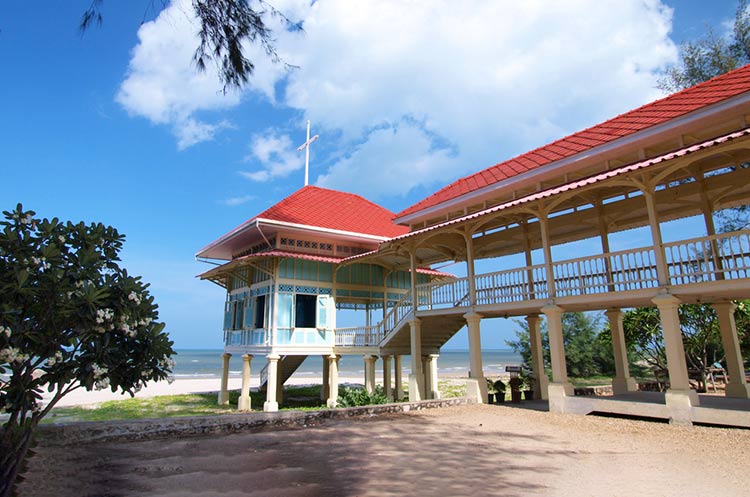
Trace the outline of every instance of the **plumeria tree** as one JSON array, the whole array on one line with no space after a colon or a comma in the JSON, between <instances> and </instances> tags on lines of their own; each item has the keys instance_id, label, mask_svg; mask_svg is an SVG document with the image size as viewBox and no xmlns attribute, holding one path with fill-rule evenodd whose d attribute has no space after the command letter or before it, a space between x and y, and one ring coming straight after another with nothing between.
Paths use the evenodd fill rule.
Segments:
<instances>
[{"instance_id":1,"label":"plumeria tree","mask_svg":"<svg viewBox=\"0 0 750 497\"><path fill-rule=\"evenodd\" d=\"M175 352L162 324L158 322L157 306L147 289L148 285L119 266L118 254L125 239L113 228L100 224L64 223L56 219L37 219L33 211L27 211L19 204L13 212L4 212L4 220L0 222L0 412L4 413L0 420L0 497L9 496L30 445L34 429L62 397L76 389L108 389L133 395L148 382L168 379L174 364L171 357ZM43 391L48 391L48 401L43 403Z\"/></svg>"}]
</instances>

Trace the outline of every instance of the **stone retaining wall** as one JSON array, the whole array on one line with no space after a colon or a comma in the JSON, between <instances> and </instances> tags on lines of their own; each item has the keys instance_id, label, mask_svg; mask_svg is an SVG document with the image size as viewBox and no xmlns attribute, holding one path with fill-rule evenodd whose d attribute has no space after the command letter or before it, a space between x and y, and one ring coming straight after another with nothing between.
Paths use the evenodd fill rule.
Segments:
<instances>
[{"instance_id":1,"label":"stone retaining wall","mask_svg":"<svg viewBox=\"0 0 750 497\"><path fill-rule=\"evenodd\" d=\"M44 445L58 445L110 441L144 440L163 437L209 434L246 432L270 428L317 425L327 420L363 416L369 416L467 404L474 402L465 397L444 399L336 409L325 409L318 411L283 411L271 413L258 412L196 417L182 417L117 421L85 422L54 425L42 425L37 429L36 438Z\"/></svg>"}]
</instances>

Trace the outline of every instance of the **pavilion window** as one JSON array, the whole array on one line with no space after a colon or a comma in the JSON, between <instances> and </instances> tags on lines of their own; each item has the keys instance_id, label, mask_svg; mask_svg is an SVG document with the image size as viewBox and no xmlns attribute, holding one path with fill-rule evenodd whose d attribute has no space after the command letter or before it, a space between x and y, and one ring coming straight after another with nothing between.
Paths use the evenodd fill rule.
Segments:
<instances>
[{"instance_id":1,"label":"pavilion window","mask_svg":"<svg viewBox=\"0 0 750 497\"><path fill-rule=\"evenodd\" d=\"M238 300L233 303L233 329L238 330L243 329L244 321L244 303L242 300Z\"/></svg>"},{"instance_id":2,"label":"pavilion window","mask_svg":"<svg viewBox=\"0 0 750 497\"><path fill-rule=\"evenodd\" d=\"M297 294L295 297L295 328L316 328L316 315L317 295Z\"/></svg>"},{"instance_id":3,"label":"pavilion window","mask_svg":"<svg viewBox=\"0 0 750 497\"><path fill-rule=\"evenodd\" d=\"M261 295L256 298L255 307L254 328L257 329L265 328L265 319L266 295Z\"/></svg>"}]
</instances>

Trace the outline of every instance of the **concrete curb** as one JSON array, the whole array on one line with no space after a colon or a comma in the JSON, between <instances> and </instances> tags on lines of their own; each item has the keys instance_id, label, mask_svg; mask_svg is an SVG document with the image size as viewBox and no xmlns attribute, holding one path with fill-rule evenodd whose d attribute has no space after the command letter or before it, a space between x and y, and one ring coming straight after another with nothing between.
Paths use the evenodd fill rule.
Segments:
<instances>
[{"instance_id":1,"label":"concrete curb","mask_svg":"<svg viewBox=\"0 0 750 497\"><path fill-rule=\"evenodd\" d=\"M282 428L292 426L318 425L329 419L339 419L444 407L474 403L470 398L454 398L347 408L327 409L316 411L294 411L241 413L212 416L164 418L116 421L85 422L54 425L41 425L36 431L36 439L44 445L55 446L78 443L136 441L173 436L249 432L270 428Z\"/></svg>"}]
</instances>

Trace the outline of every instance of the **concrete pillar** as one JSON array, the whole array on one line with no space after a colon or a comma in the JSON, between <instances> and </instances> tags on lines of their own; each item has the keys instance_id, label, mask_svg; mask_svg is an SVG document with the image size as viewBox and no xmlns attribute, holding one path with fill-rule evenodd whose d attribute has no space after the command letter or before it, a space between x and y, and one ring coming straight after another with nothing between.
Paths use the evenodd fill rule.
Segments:
<instances>
[{"instance_id":1,"label":"concrete pillar","mask_svg":"<svg viewBox=\"0 0 750 497\"><path fill-rule=\"evenodd\" d=\"M480 394L478 400L479 403L487 403L487 384L483 374L483 366L482 366L480 325L482 316L471 311L463 316L467 323L469 343L470 377L477 380Z\"/></svg>"},{"instance_id":2,"label":"concrete pillar","mask_svg":"<svg viewBox=\"0 0 750 497\"><path fill-rule=\"evenodd\" d=\"M545 370L541 332L540 328L541 320L539 315L528 315L526 319L529 329L532 373L535 379L534 398L548 400L548 387L549 381Z\"/></svg>"},{"instance_id":3,"label":"concrete pillar","mask_svg":"<svg viewBox=\"0 0 750 497\"><path fill-rule=\"evenodd\" d=\"M277 369L277 381L276 396L276 400L279 405L283 404L284 391L283 387L284 383L281 373L281 366L283 362L283 358L279 361Z\"/></svg>"},{"instance_id":4,"label":"concrete pillar","mask_svg":"<svg viewBox=\"0 0 750 497\"><path fill-rule=\"evenodd\" d=\"M545 315L547 319L552 373L552 383L548 385L549 408L550 412L565 412L565 396L573 396L573 388L568 380L565 356L563 332L562 327L562 315L563 311L560 307L551 304L542 308L542 311Z\"/></svg>"},{"instance_id":5,"label":"concrete pillar","mask_svg":"<svg viewBox=\"0 0 750 497\"><path fill-rule=\"evenodd\" d=\"M409 401L414 402L424 399L424 379L422 370L421 337L421 322L417 319L410 320L411 344L411 373L409 376Z\"/></svg>"},{"instance_id":6,"label":"concrete pillar","mask_svg":"<svg viewBox=\"0 0 750 497\"><path fill-rule=\"evenodd\" d=\"M750 384L747 383L744 368L743 360L739 343L734 315L736 305L731 302L721 302L713 305L718 317L723 345L727 363L728 383L726 387L726 397L750 398Z\"/></svg>"},{"instance_id":7,"label":"concrete pillar","mask_svg":"<svg viewBox=\"0 0 750 497\"><path fill-rule=\"evenodd\" d=\"M667 364L670 386L665 396L667 405L673 408L674 413L673 422L690 424L690 407L699 405L698 395L695 391L690 389L687 367L678 311L680 300L669 294L661 294L651 300L658 307L664 338Z\"/></svg>"},{"instance_id":8,"label":"concrete pillar","mask_svg":"<svg viewBox=\"0 0 750 497\"><path fill-rule=\"evenodd\" d=\"M375 363L377 359L377 356L371 355L364 356L365 370L365 389L368 394L373 394L375 387Z\"/></svg>"},{"instance_id":9,"label":"concrete pillar","mask_svg":"<svg viewBox=\"0 0 750 497\"><path fill-rule=\"evenodd\" d=\"M251 363L253 356L249 354L244 354L242 357L243 362L242 383L241 394L238 403L238 410L243 411L251 411L251 399L249 394L250 388L250 379Z\"/></svg>"},{"instance_id":10,"label":"concrete pillar","mask_svg":"<svg viewBox=\"0 0 750 497\"><path fill-rule=\"evenodd\" d=\"M427 377L429 377L429 388L426 387L427 393L430 399L440 399L437 361L440 356L437 354L432 354L427 357Z\"/></svg>"},{"instance_id":11,"label":"concrete pillar","mask_svg":"<svg viewBox=\"0 0 750 497\"><path fill-rule=\"evenodd\" d=\"M326 404L328 408L335 408L337 404L338 392L338 364L340 357L334 354L330 354L327 358L329 366L329 384L328 388L329 394Z\"/></svg>"},{"instance_id":12,"label":"concrete pillar","mask_svg":"<svg viewBox=\"0 0 750 497\"><path fill-rule=\"evenodd\" d=\"M429 356L424 355L421 359L422 359L422 369L424 377L423 377L425 392L424 399L427 400L433 399L431 395L433 390L432 382L431 384L432 378L429 369Z\"/></svg>"},{"instance_id":13,"label":"concrete pillar","mask_svg":"<svg viewBox=\"0 0 750 497\"><path fill-rule=\"evenodd\" d=\"M403 389L402 370L402 355L394 355L394 372L395 394L395 400L400 402L404 395Z\"/></svg>"},{"instance_id":14,"label":"concrete pillar","mask_svg":"<svg viewBox=\"0 0 750 497\"><path fill-rule=\"evenodd\" d=\"M323 371L323 375L321 387L321 392L320 397L322 401L326 401L329 397L330 377L330 373L328 357L327 355L322 355Z\"/></svg>"},{"instance_id":15,"label":"concrete pillar","mask_svg":"<svg viewBox=\"0 0 750 497\"><path fill-rule=\"evenodd\" d=\"M280 358L279 354L269 354L267 357L268 362L266 387L267 399L264 404L263 410L266 412L277 412L279 405L277 400L278 376L278 366Z\"/></svg>"},{"instance_id":16,"label":"concrete pillar","mask_svg":"<svg viewBox=\"0 0 750 497\"><path fill-rule=\"evenodd\" d=\"M610 309L605 312L610 325L614 359L616 374L612 382L613 393L617 395L639 390L634 379L630 376L626 344L623 326L623 313L618 309Z\"/></svg>"},{"instance_id":17,"label":"concrete pillar","mask_svg":"<svg viewBox=\"0 0 750 497\"><path fill-rule=\"evenodd\" d=\"M228 383L229 367L229 362L232 355L228 353L224 353L222 356L223 361L223 365L221 381L221 385L217 401L218 405L228 405L229 403Z\"/></svg>"},{"instance_id":18,"label":"concrete pillar","mask_svg":"<svg viewBox=\"0 0 750 497\"><path fill-rule=\"evenodd\" d=\"M383 379L383 383L384 393L387 399L392 402L394 400L393 393L391 377L391 356L387 355L382 356Z\"/></svg>"}]
</instances>

